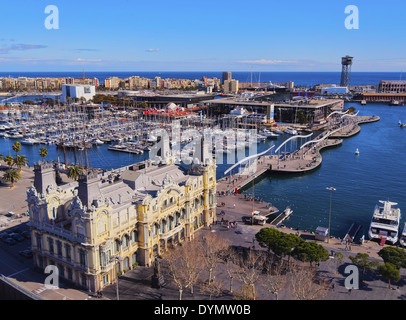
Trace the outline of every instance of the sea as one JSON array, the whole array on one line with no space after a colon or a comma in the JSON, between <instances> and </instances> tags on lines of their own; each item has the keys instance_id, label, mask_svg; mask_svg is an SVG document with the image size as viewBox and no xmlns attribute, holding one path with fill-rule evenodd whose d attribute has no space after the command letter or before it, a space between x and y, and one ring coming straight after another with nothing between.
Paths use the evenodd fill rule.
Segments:
<instances>
[{"instance_id":1,"label":"sea","mask_svg":"<svg viewBox=\"0 0 406 320\"><path fill-rule=\"evenodd\" d=\"M288 206L293 210L293 214L284 223L287 227L314 232L318 226L327 227L330 213L330 195L331 197L331 235L343 238L353 222L362 225L358 238L367 233L375 205L381 200L389 200L397 203L403 214L401 221L401 231L406 220L406 128L399 127L399 121L406 122L406 107L369 103L364 106L358 103L346 102L344 108L355 107L360 115L376 115L380 117L380 121L374 123L362 124L360 133L344 140L340 146L322 151L322 165L315 171L301 175L270 175L255 184L254 189L249 188L243 192L252 195L272 204L282 211ZM107 170L124 166L147 159L149 154L135 155L107 150L109 145L93 146L87 154L91 166ZM317 79L305 81L305 76L295 72L297 78L285 74L279 78L273 77L275 83L289 80L306 83L338 83L339 75L332 73L318 73ZM387 79L395 79L396 73L368 73L370 76L360 75L357 81L361 84L377 84L387 74ZM38 153L40 145L32 146L23 145L21 153L27 156L31 166L41 159ZM258 151L266 150L275 143L275 148L290 136L283 135L276 140L268 140L258 145ZM11 147L14 140L0 138L0 153L4 155L14 154ZM63 152L52 145L48 145L48 160L56 160L63 161ZM217 177L221 178L229 165L223 164L217 167ZM73 153L67 152L68 161L73 162ZM221 73L205 74L209 77L214 75L221 76ZM328 188L333 186L336 190L331 193ZM261 82L267 79L261 73ZM178 73L178 77L184 76L184 72ZM359 155L355 155L355 150L359 149ZM352 81L358 78L353 74ZM151 77L154 73L148 73Z\"/></svg>"}]
</instances>

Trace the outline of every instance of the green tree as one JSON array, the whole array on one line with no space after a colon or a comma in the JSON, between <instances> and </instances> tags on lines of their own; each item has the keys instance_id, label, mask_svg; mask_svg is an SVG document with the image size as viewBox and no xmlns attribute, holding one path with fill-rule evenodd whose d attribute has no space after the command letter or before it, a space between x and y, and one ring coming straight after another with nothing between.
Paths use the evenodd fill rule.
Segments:
<instances>
[{"instance_id":1,"label":"green tree","mask_svg":"<svg viewBox=\"0 0 406 320\"><path fill-rule=\"evenodd\" d=\"M406 267L406 254L404 250L400 248L387 246L389 247L385 247L378 252L378 255L383 259L385 263L390 263L394 265L397 269L404 268Z\"/></svg>"},{"instance_id":2,"label":"green tree","mask_svg":"<svg viewBox=\"0 0 406 320\"><path fill-rule=\"evenodd\" d=\"M67 176L72 179L77 180L78 180L79 176L82 172L82 168L76 165L73 165L68 168Z\"/></svg>"},{"instance_id":3,"label":"green tree","mask_svg":"<svg viewBox=\"0 0 406 320\"><path fill-rule=\"evenodd\" d=\"M280 234L282 235L278 238L273 246L273 250L275 254L283 258L287 255L289 257L289 261L295 247L296 247L303 242L304 242L304 240L297 236L293 234L283 233Z\"/></svg>"},{"instance_id":4,"label":"green tree","mask_svg":"<svg viewBox=\"0 0 406 320\"><path fill-rule=\"evenodd\" d=\"M48 152L47 148L43 147L41 147L39 151L39 155L42 157L42 161L45 162L45 158L48 154Z\"/></svg>"},{"instance_id":5,"label":"green tree","mask_svg":"<svg viewBox=\"0 0 406 320\"><path fill-rule=\"evenodd\" d=\"M386 262L382 265L379 265L378 268L378 272L387 280L389 285L389 289L391 289L391 282L395 283L399 281L400 279L400 272L398 268L393 264L388 262Z\"/></svg>"},{"instance_id":6,"label":"green tree","mask_svg":"<svg viewBox=\"0 0 406 320\"><path fill-rule=\"evenodd\" d=\"M294 248L292 252L292 256L296 259L303 262L309 262L311 266L313 262L317 262L324 261L328 260L329 256L329 252L321 245L320 245L315 242L311 242L303 241Z\"/></svg>"},{"instance_id":7,"label":"green tree","mask_svg":"<svg viewBox=\"0 0 406 320\"><path fill-rule=\"evenodd\" d=\"M0 156L0 161L4 159L4 157L1 153Z\"/></svg>"},{"instance_id":8,"label":"green tree","mask_svg":"<svg viewBox=\"0 0 406 320\"><path fill-rule=\"evenodd\" d=\"M352 262L359 268L360 268L362 272L361 275L361 281L364 281L364 276L367 270L368 271L375 272L375 268L379 265L379 263L370 259L368 254L364 253L357 253L356 257L352 256L349 257Z\"/></svg>"},{"instance_id":9,"label":"green tree","mask_svg":"<svg viewBox=\"0 0 406 320\"><path fill-rule=\"evenodd\" d=\"M280 238L282 233L278 230L274 228L262 228L255 236L256 239L261 247L269 249L268 250L268 252L274 249L275 248L275 244L279 238Z\"/></svg>"},{"instance_id":10,"label":"green tree","mask_svg":"<svg viewBox=\"0 0 406 320\"><path fill-rule=\"evenodd\" d=\"M17 155L14 160L14 162L17 166L19 168L19 172L23 171L22 170L22 167L27 164L29 163L27 157L24 155Z\"/></svg>"},{"instance_id":11,"label":"green tree","mask_svg":"<svg viewBox=\"0 0 406 320\"><path fill-rule=\"evenodd\" d=\"M13 169L8 169L3 175L3 180L7 182L11 183L11 188L14 188L14 185L21 177L20 173L17 170Z\"/></svg>"},{"instance_id":12,"label":"green tree","mask_svg":"<svg viewBox=\"0 0 406 320\"><path fill-rule=\"evenodd\" d=\"M16 156L18 156L18 152L22 151L21 150L21 143L17 141L13 144L12 149L16 152Z\"/></svg>"},{"instance_id":13,"label":"green tree","mask_svg":"<svg viewBox=\"0 0 406 320\"><path fill-rule=\"evenodd\" d=\"M14 159L11 155L7 155L9 156L4 157L4 161L6 162L9 167L11 167L14 163Z\"/></svg>"}]
</instances>

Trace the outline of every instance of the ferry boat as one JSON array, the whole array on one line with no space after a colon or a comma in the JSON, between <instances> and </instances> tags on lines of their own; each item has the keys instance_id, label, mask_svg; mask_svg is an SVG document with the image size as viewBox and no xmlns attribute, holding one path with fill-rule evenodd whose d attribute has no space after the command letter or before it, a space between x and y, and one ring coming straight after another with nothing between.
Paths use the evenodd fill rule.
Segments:
<instances>
[{"instance_id":1,"label":"ferry boat","mask_svg":"<svg viewBox=\"0 0 406 320\"><path fill-rule=\"evenodd\" d=\"M383 204L383 206L376 205L374 211L369 230L368 235L371 240L380 240L382 245L387 241L394 244L398 241L399 223L401 217L401 213L399 208L393 208L397 203L388 201L384 201L380 200L379 202Z\"/></svg>"}]
</instances>

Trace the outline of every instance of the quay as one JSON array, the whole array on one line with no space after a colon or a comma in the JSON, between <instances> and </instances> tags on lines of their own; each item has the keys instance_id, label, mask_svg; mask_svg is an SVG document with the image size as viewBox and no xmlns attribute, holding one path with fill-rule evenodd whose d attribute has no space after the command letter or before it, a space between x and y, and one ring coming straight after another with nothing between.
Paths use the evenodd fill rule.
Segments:
<instances>
[{"instance_id":1,"label":"quay","mask_svg":"<svg viewBox=\"0 0 406 320\"><path fill-rule=\"evenodd\" d=\"M353 122L352 122L348 125L343 127L339 130L330 135L331 138L336 138L343 139L351 137L359 133L361 130L360 124L370 123L379 121L381 117L375 116L357 116Z\"/></svg>"},{"instance_id":2,"label":"quay","mask_svg":"<svg viewBox=\"0 0 406 320\"><path fill-rule=\"evenodd\" d=\"M275 154L259 156L252 166L250 172L230 174L218 180L217 191L224 193L238 193L254 185L256 181L269 174L303 174L311 172L317 169L322 163L321 150L338 146L342 144L344 138L349 138L360 132L360 124L375 122L381 119L377 116L353 116L350 122L344 126L333 127L329 130L324 131L316 138L303 144L299 149L289 154L285 151L284 153L280 151L285 144L291 139L300 138L301 136L289 138L275 151Z\"/></svg>"}]
</instances>

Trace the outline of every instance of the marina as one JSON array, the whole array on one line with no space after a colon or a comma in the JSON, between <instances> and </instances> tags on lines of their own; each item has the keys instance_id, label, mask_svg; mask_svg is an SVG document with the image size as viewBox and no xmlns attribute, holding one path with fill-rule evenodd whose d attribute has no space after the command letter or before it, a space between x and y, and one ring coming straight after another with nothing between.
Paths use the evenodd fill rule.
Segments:
<instances>
[{"instance_id":1,"label":"marina","mask_svg":"<svg viewBox=\"0 0 406 320\"><path fill-rule=\"evenodd\" d=\"M295 213L285 224L305 230L314 229L326 218L320 218L320 213L324 211L319 204L314 203L306 210L308 197L303 198L303 192L310 187L296 187L286 192L283 185L287 183L291 185L301 184L305 181L311 180L310 185L317 183L318 177L329 167L330 177L336 177L341 163L331 159L332 154L340 158L343 149L352 148L351 154L362 145L363 152L357 159L361 161L370 155L371 150L375 150L375 145L371 146L363 137L370 135L370 133L363 134L363 130L369 130L374 124L364 126L355 133L346 126L335 132L342 134L339 139L331 136L324 139L313 148L299 147L312 140L322 139L327 131L320 131L307 138L298 138L310 134L304 131L297 135L291 135L278 131L279 126L271 131L278 135L277 139L271 138L259 139L257 146L259 153L272 148L269 152L258 158L257 168L255 172L235 174L223 174L231 165L219 164L217 169L218 193L236 192L249 195L254 184L256 197L267 203L271 203L278 210L290 206ZM59 122L58 116L48 115L37 120L48 130L44 133L39 127L32 126L32 130L23 133L28 136L19 140L30 138L41 140L40 144L24 144L22 153L27 154L31 165L40 159L37 149L45 145L49 151L48 158L63 163L65 155L67 163L85 164L85 153L83 148L79 148L79 143L83 141L82 135L86 128L89 133L86 140L89 145L87 152L90 164L94 167L104 169L120 167L148 159L150 148L154 141L148 133L161 126L153 121L135 117L136 121L119 121L123 119L130 119L128 114L106 117L105 128L100 121L89 120L85 127L71 124L75 118ZM389 129L393 116L397 118L394 122L395 126L400 118L404 118L402 108L396 109L398 114L393 114L392 119L381 125L381 117L372 117L371 114L380 114L384 105L357 106L361 114L357 116L359 123L379 121L378 127ZM332 234L344 236L352 222L346 221L346 213L332 225ZM0 138L0 154L8 154L15 139ZM359 222L367 231L369 222L366 214L360 216ZM282 189L268 188L268 184L282 184ZM136 146L137 150L121 148L128 143ZM333 198L333 221L337 219L334 213L334 204L341 200ZM162 125L171 133L171 127L167 122ZM276 152L277 148L290 138L293 138ZM305 211L317 213L314 217L309 216ZM62 146L60 137L64 137L66 146ZM100 140L104 144L92 144L96 139ZM55 125L48 125L46 121L53 121ZM77 145L69 145L69 141L75 141ZM12 130L5 130L0 133L7 134ZM114 151L115 146L122 146ZM360 171L366 171L364 166ZM298 173L301 178L295 178ZM365 181L363 176L359 181ZM315 188L314 194L319 194ZM376 139L381 141L375 133ZM75 135L79 138L72 139ZM347 183L344 189L348 189ZM288 173L294 175L289 177ZM362 142L357 141L361 138Z\"/></svg>"}]
</instances>

